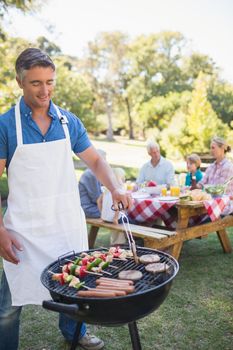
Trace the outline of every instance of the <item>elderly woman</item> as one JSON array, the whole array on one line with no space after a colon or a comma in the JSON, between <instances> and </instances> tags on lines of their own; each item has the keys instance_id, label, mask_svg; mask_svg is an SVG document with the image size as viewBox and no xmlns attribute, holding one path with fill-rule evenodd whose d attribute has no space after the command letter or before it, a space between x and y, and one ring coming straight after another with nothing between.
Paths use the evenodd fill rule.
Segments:
<instances>
[{"instance_id":1,"label":"elderly woman","mask_svg":"<svg viewBox=\"0 0 233 350\"><path fill-rule=\"evenodd\" d=\"M203 188L205 184L209 184L213 185L222 184L226 181L233 176L233 165L232 161L228 160L225 156L226 153L231 151L231 147L227 144L225 140L219 137L214 137L211 141L211 145L210 149L211 155L215 158L215 162L213 163L207 168L203 178L196 186L200 188ZM227 185L226 194L233 196L233 181ZM233 205L232 200L231 202L224 211L225 215L233 212Z\"/></svg>"}]
</instances>

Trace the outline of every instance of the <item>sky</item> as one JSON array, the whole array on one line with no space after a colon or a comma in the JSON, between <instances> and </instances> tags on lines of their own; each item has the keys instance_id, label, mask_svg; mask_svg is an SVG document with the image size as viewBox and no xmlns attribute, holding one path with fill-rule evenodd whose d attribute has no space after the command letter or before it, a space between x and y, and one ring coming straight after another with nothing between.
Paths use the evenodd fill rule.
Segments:
<instances>
[{"instance_id":1,"label":"sky","mask_svg":"<svg viewBox=\"0 0 233 350\"><path fill-rule=\"evenodd\" d=\"M34 17L20 14L16 11L10 11L10 17L11 23L7 23L7 31L14 36L19 36L33 41L39 36L43 35L57 44L62 49L63 53L77 56L81 56L88 42L94 39L99 32L120 30L133 38L141 34L150 34L165 30L181 32L189 42L189 49L208 55L213 59L222 72L221 76L233 84L233 47L232 43L233 33L233 0L227 0L44 0L40 12ZM49 25L53 25L54 31L52 35L48 30Z\"/></svg>"}]
</instances>

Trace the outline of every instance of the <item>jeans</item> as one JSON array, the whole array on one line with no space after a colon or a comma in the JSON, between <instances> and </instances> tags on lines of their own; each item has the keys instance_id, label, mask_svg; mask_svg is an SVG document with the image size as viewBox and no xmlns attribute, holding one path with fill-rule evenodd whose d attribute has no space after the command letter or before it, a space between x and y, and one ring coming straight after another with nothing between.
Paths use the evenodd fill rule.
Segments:
<instances>
[{"instance_id":1,"label":"jeans","mask_svg":"<svg viewBox=\"0 0 233 350\"><path fill-rule=\"evenodd\" d=\"M22 306L12 306L11 296L7 280L4 271L3 272L0 285L0 350L17 350L19 342L19 331L20 317ZM76 327L77 322L73 320L64 314L59 314L59 327L62 333L66 340L72 341L73 337ZM84 336L86 332L86 326L83 322L81 330L80 338Z\"/></svg>"}]
</instances>

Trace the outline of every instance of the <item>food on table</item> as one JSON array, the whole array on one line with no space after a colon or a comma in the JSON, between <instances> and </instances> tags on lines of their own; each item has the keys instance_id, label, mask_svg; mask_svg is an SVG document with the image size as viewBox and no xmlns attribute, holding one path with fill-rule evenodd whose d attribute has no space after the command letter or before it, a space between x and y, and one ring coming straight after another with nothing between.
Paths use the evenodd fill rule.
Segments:
<instances>
[{"instance_id":1,"label":"food on table","mask_svg":"<svg viewBox=\"0 0 233 350\"><path fill-rule=\"evenodd\" d=\"M139 257L139 259L140 263L145 264L153 263L161 261L160 260L160 258L158 254L146 254L148 255L143 255Z\"/></svg>"},{"instance_id":2,"label":"food on table","mask_svg":"<svg viewBox=\"0 0 233 350\"><path fill-rule=\"evenodd\" d=\"M200 189L195 189L190 191L189 191L184 194L180 195L180 201L198 201L207 200L211 199L211 195L207 193Z\"/></svg>"},{"instance_id":3,"label":"food on table","mask_svg":"<svg viewBox=\"0 0 233 350\"><path fill-rule=\"evenodd\" d=\"M195 190L190 191L190 194L192 198L192 200L197 201L207 200L211 199L211 195L199 189L195 189Z\"/></svg>"},{"instance_id":4,"label":"food on table","mask_svg":"<svg viewBox=\"0 0 233 350\"><path fill-rule=\"evenodd\" d=\"M168 265L165 263L151 263L153 264L149 264L145 266L146 271L154 274L165 272L167 272L169 269L169 265Z\"/></svg>"},{"instance_id":5,"label":"food on table","mask_svg":"<svg viewBox=\"0 0 233 350\"><path fill-rule=\"evenodd\" d=\"M225 190L225 185L221 184L216 184L218 185L206 185L205 187L205 191L210 194L213 195L220 195L224 194Z\"/></svg>"},{"instance_id":6,"label":"food on table","mask_svg":"<svg viewBox=\"0 0 233 350\"><path fill-rule=\"evenodd\" d=\"M119 279L128 279L134 281L141 279L143 275L141 274L143 273L137 270L124 270L120 272L119 273L118 275Z\"/></svg>"},{"instance_id":7,"label":"food on table","mask_svg":"<svg viewBox=\"0 0 233 350\"><path fill-rule=\"evenodd\" d=\"M146 182L146 186L150 187L154 187L158 185L157 184L155 181L149 180L151 181Z\"/></svg>"}]
</instances>

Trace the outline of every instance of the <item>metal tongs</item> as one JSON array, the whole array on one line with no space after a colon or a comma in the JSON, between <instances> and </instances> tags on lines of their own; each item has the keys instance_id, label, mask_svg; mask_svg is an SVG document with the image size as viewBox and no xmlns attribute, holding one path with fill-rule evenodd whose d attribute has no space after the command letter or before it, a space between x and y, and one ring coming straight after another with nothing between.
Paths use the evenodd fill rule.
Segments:
<instances>
[{"instance_id":1,"label":"metal tongs","mask_svg":"<svg viewBox=\"0 0 233 350\"><path fill-rule=\"evenodd\" d=\"M119 211L120 215L121 215L122 221L127 238L128 239L129 247L132 252L134 259L135 263L137 264L139 263L139 259L137 255L137 253L135 241L132 234L129 221L127 216L124 211L124 206L122 202L119 202L118 204L118 208L116 209L113 204L111 208L111 209L115 211Z\"/></svg>"}]
</instances>

